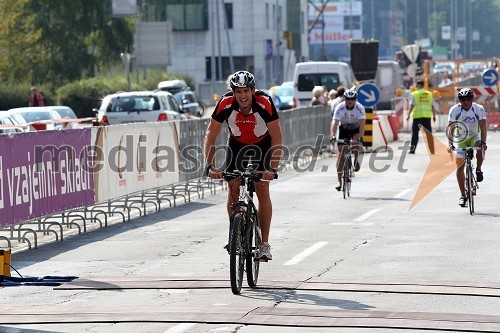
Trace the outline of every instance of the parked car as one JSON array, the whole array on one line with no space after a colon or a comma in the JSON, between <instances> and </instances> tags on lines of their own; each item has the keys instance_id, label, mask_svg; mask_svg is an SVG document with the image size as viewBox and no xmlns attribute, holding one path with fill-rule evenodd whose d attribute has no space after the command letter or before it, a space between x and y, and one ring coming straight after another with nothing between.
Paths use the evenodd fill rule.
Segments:
<instances>
[{"instance_id":1,"label":"parked car","mask_svg":"<svg viewBox=\"0 0 500 333\"><path fill-rule=\"evenodd\" d=\"M282 85L278 86L274 86L269 89L269 91L272 97L276 107L279 110L285 110L293 108L293 85Z\"/></svg>"},{"instance_id":2,"label":"parked car","mask_svg":"<svg viewBox=\"0 0 500 333\"><path fill-rule=\"evenodd\" d=\"M173 94L174 94L180 91L190 89L184 80L166 80L168 81L163 81L159 82L158 87L158 89L165 91L167 91Z\"/></svg>"},{"instance_id":3,"label":"parked car","mask_svg":"<svg viewBox=\"0 0 500 333\"><path fill-rule=\"evenodd\" d=\"M202 117L204 113L205 109L204 105L198 99L194 91L188 86L184 80L171 80L163 81L159 82L158 87L159 90L166 91L172 93L176 99L182 110L186 112L189 115L197 117Z\"/></svg>"},{"instance_id":4,"label":"parked car","mask_svg":"<svg viewBox=\"0 0 500 333\"><path fill-rule=\"evenodd\" d=\"M2 125L13 126L11 127L0 127L0 134L19 133L21 133L25 131L25 129L10 115L9 115L7 111L0 111L0 124Z\"/></svg>"},{"instance_id":5,"label":"parked car","mask_svg":"<svg viewBox=\"0 0 500 333\"><path fill-rule=\"evenodd\" d=\"M183 90L178 92L173 95L180 107L182 111L190 115L198 117L202 117L204 113L204 109L196 99L195 93L190 90Z\"/></svg>"},{"instance_id":6,"label":"parked car","mask_svg":"<svg viewBox=\"0 0 500 333\"><path fill-rule=\"evenodd\" d=\"M107 125L119 124L123 123L146 122L164 121L185 119L187 118L182 112L177 102L171 93L164 91L135 91L131 92L120 92L106 96L103 100L100 107L97 111L99 121Z\"/></svg>"},{"instance_id":7,"label":"parked car","mask_svg":"<svg viewBox=\"0 0 500 333\"><path fill-rule=\"evenodd\" d=\"M78 119L78 118L75 113L70 107L66 106L51 106L51 108L55 110L61 117L62 118Z\"/></svg>"},{"instance_id":8,"label":"parked car","mask_svg":"<svg viewBox=\"0 0 500 333\"><path fill-rule=\"evenodd\" d=\"M454 63L448 62L438 62L440 63L436 63L433 68L433 73L436 74L453 74L455 66Z\"/></svg>"},{"instance_id":9,"label":"parked car","mask_svg":"<svg viewBox=\"0 0 500 333\"><path fill-rule=\"evenodd\" d=\"M61 128L63 126L59 121L63 118L51 107L23 107L21 108L14 108L9 110L8 113L13 115L18 122L22 124L29 124L31 130L37 131L44 130L56 130Z\"/></svg>"}]
</instances>

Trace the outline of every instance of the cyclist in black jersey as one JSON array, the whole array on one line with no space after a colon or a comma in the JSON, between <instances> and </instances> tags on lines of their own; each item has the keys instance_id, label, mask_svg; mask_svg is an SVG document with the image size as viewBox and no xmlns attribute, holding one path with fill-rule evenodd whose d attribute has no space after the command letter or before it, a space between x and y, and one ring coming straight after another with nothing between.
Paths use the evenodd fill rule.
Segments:
<instances>
[{"instance_id":1,"label":"cyclist in black jersey","mask_svg":"<svg viewBox=\"0 0 500 333\"><path fill-rule=\"evenodd\" d=\"M244 71L238 71L231 76L229 80L231 90L220 99L212 115L205 138L205 157L207 165L207 173L210 177L218 179L222 177L222 171L215 167L215 142L225 121L229 128L229 135L225 169L230 172L236 170L244 171L249 161L259 165L257 169L262 173L262 180L270 180L274 179L278 169L281 152L282 137L278 113L270 96L256 89L254 76L250 72ZM268 241L272 214L272 205L269 190L269 182L256 182L255 188L259 204L258 212L262 233L262 244L257 258L272 259ZM232 180L229 184L227 208L230 215L231 204L238 200L239 186L239 180Z\"/></svg>"}]
</instances>

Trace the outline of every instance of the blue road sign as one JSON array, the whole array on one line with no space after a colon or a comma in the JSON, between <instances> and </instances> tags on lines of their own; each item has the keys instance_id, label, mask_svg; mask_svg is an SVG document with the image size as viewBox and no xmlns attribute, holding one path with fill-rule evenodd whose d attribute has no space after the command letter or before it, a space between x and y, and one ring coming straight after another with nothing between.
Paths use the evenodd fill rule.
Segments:
<instances>
[{"instance_id":1,"label":"blue road sign","mask_svg":"<svg viewBox=\"0 0 500 333\"><path fill-rule=\"evenodd\" d=\"M493 69L486 69L482 74L482 80L485 85L490 86L496 85L499 79L499 75L497 71Z\"/></svg>"},{"instance_id":2,"label":"blue road sign","mask_svg":"<svg viewBox=\"0 0 500 333\"><path fill-rule=\"evenodd\" d=\"M366 107L370 107L376 104L379 99L380 95L379 88L378 90L377 86L371 83L365 83L361 85L360 85L357 90L358 94L358 100L362 105Z\"/></svg>"}]
</instances>

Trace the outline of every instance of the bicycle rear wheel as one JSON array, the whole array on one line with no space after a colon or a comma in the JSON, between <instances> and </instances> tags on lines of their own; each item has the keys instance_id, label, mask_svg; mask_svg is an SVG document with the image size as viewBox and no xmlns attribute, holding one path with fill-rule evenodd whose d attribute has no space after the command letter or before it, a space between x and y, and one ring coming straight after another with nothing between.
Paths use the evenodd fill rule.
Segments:
<instances>
[{"instance_id":1,"label":"bicycle rear wheel","mask_svg":"<svg viewBox=\"0 0 500 333\"><path fill-rule=\"evenodd\" d=\"M244 256L242 246L242 233L243 213L236 213L232 218L230 225L231 229L230 246L230 277L231 289L234 294L239 294L241 290L242 283L244 270Z\"/></svg>"},{"instance_id":2,"label":"bicycle rear wheel","mask_svg":"<svg viewBox=\"0 0 500 333\"><path fill-rule=\"evenodd\" d=\"M472 167L468 166L470 167L467 167L466 176L466 191L469 209L470 214L473 215L474 213L474 196L475 194L473 189L474 183L474 181Z\"/></svg>"},{"instance_id":3,"label":"bicycle rear wheel","mask_svg":"<svg viewBox=\"0 0 500 333\"><path fill-rule=\"evenodd\" d=\"M257 286L258 276L259 276L260 262L256 258L256 252L262 242L260 226L256 212L255 210L252 214L252 218L253 222L249 229L248 243L251 251L246 258L246 266L247 280L248 284L251 288L255 288Z\"/></svg>"}]
</instances>

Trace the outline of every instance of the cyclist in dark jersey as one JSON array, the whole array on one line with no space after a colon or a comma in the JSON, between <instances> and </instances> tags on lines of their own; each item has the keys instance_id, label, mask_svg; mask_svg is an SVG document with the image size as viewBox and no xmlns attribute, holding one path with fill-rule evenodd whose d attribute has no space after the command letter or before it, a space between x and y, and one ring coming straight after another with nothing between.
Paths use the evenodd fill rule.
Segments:
<instances>
[{"instance_id":1,"label":"cyclist in dark jersey","mask_svg":"<svg viewBox=\"0 0 500 333\"><path fill-rule=\"evenodd\" d=\"M270 96L256 89L254 76L246 71L239 71L230 76L229 82L231 90L220 99L212 115L205 138L205 156L207 164L207 173L210 177L218 179L222 177L222 171L214 167L215 163L215 142L224 122L228 124L230 134L228 142L225 167L226 171L244 170L249 161L258 165L258 169L262 174L262 180L271 180L275 178L280 161L282 138L278 114ZM258 210L262 233L262 244L257 257L271 261L272 257L268 241L272 214L272 205L269 192L269 182L256 182L255 187L259 205ZM230 189L228 193L227 209L229 215L232 202L238 201L239 187L239 180L229 182Z\"/></svg>"}]
</instances>

